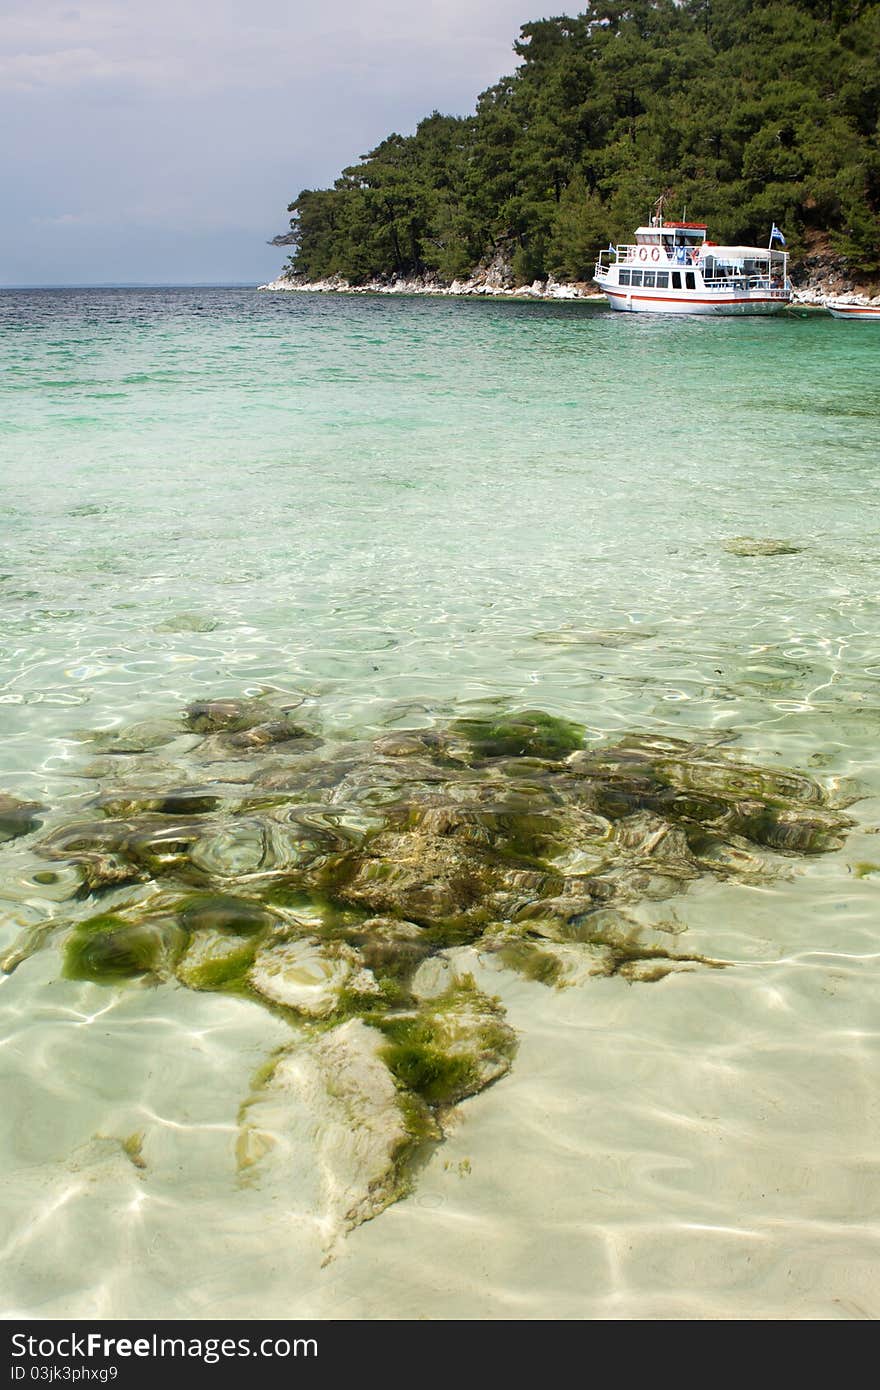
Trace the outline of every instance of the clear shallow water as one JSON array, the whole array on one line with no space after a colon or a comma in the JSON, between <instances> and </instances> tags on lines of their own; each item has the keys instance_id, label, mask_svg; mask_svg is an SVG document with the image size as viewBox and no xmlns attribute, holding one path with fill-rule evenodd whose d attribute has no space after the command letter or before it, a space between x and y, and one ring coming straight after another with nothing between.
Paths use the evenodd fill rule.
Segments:
<instances>
[{"instance_id":1,"label":"clear shallow water","mask_svg":"<svg viewBox=\"0 0 880 1390\"><path fill-rule=\"evenodd\" d=\"M855 878L853 864L880 863L880 670L878 333L821 317L715 322L613 317L597 306L289 296L200 290L0 293L0 555L0 787L50 805L49 825L90 795L78 733L172 712L197 695L309 689L333 725L360 732L439 719L458 702L500 697L581 719L596 740L625 730L730 731L748 757L856 782L858 827L842 852L796 866L794 878L761 889L704 883L675 905L691 949L742 961L740 969L672 977L652 987L602 979L563 993L485 969L522 1038L512 1076L463 1106L457 1134L436 1152L414 1196L351 1235L342 1256L324 1269L306 1193L308 1168L241 1189L231 1159L236 1112L253 1070L283 1037L281 1026L253 1004L171 988L114 990L62 980L51 944L0 984L7 1094L16 1120L3 1142L7 1311L39 1314L606 1317L876 1316L878 1235L876 970L880 873ZM65 911L21 879L21 845L0 847L3 940ZM798 555L740 559L720 547L735 535L784 537L805 548ZM143 1130L148 1169L134 1170L117 1139Z\"/></svg>"}]
</instances>

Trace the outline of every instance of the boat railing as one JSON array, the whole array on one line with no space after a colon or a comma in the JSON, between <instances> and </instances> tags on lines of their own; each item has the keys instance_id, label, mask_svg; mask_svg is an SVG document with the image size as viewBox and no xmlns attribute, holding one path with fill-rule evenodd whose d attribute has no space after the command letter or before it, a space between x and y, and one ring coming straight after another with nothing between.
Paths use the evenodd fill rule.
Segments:
<instances>
[{"instance_id":1,"label":"boat railing","mask_svg":"<svg viewBox=\"0 0 880 1390\"><path fill-rule=\"evenodd\" d=\"M772 294L787 295L790 291L790 284L786 277L759 275L747 276L704 277L704 288L710 291L762 291Z\"/></svg>"},{"instance_id":2,"label":"boat railing","mask_svg":"<svg viewBox=\"0 0 880 1390\"><path fill-rule=\"evenodd\" d=\"M614 250L608 249L599 253L596 263L596 268L605 272L613 263L650 269L689 268L699 263L699 248L678 247L670 249L642 244L620 244Z\"/></svg>"}]
</instances>

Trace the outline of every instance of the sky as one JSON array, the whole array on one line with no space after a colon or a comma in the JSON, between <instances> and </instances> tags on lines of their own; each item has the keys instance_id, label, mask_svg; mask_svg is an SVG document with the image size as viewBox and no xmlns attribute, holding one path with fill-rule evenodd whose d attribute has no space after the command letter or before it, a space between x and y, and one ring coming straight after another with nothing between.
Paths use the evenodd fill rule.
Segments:
<instances>
[{"instance_id":1,"label":"sky","mask_svg":"<svg viewBox=\"0 0 880 1390\"><path fill-rule=\"evenodd\" d=\"M288 228L287 203L304 187L326 187L340 171L394 130L407 134L431 110L457 114L472 112L477 94L516 66L512 46L520 25L542 13L528 0L214 0L0 0L0 285L262 282L279 271L287 252L265 243Z\"/></svg>"}]
</instances>

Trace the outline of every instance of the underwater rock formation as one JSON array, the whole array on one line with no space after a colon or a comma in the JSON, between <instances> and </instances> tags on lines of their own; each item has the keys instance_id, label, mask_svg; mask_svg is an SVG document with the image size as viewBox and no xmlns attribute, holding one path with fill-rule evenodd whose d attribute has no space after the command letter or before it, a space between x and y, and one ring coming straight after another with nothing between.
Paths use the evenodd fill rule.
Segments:
<instances>
[{"instance_id":1,"label":"underwater rock formation","mask_svg":"<svg viewBox=\"0 0 880 1390\"><path fill-rule=\"evenodd\" d=\"M0 843L28 834L40 825L39 813L46 809L41 803L22 801L6 793L0 793Z\"/></svg>"},{"instance_id":2,"label":"underwater rock formation","mask_svg":"<svg viewBox=\"0 0 880 1390\"><path fill-rule=\"evenodd\" d=\"M510 1069L517 1041L497 1002L476 987L472 971L483 962L555 988L610 975L641 985L677 971L720 968L727 963L682 950L674 923L650 920L652 905L665 903L705 876L761 882L797 857L838 848L851 821L818 783L803 774L747 764L716 743L635 734L589 749L579 725L535 709L471 714L432 728L392 730L368 741L336 738L299 699L283 705L262 698L202 700L189 706L180 725L157 720L95 739L109 755L96 771L97 792L70 823L55 823L33 843L35 885L55 878L48 862L78 876L78 888L61 905L66 975L114 985L129 979L235 994L259 1004L290 1023L291 1035L242 1111L238 1164L258 1174L284 1134L286 1106L309 1112L324 1189L327 1240L378 1213L410 1187L416 1156L441 1138L450 1109L502 1077ZM39 806L0 799L0 828L33 833ZM6 958L11 969L46 939L43 930Z\"/></svg>"},{"instance_id":3,"label":"underwater rock formation","mask_svg":"<svg viewBox=\"0 0 880 1390\"><path fill-rule=\"evenodd\" d=\"M440 1137L427 1108L399 1090L382 1054L386 1043L381 1032L355 1017L306 1045L293 1044L278 1056L252 1099L243 1107L237 1150L239 1172L260 1165L304 1110L315 1139L315 1159L320 1176L321 1216L326 1245L330 1248L340 1235L374 1216L409 1190L407 1164L414 1151L427 1139Z\"/></svg>"},{"instance_id":4,"label":"underwater rock formation","mask_svg":"<svg viewBox=\"0 0 880 1390\"><path fill-rule=\"evenodd\" d=\"M723 549L729 553L742 557L790 555L800 553L803 547L781 539L769 538L735 537L723 543Z\"/></svg>"}]
</instances>

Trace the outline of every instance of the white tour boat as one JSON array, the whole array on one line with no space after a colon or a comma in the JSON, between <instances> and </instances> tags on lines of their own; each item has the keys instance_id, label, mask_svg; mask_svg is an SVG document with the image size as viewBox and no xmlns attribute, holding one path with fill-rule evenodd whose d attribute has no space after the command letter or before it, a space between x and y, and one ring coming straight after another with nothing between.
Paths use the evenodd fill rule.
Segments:
<instances>
[{"instance_id":1,"label":"white tour boat","mask_svg":"<svg viewBox=\"0 0 880 1390\"><path fill-rule=\"evenodd\" d=\"M706 224L665 221L660 213L654 214L647 225L637 228L634 244L621 244L599 254L594 276L613 309L622 311L714 315L769 314L785 309L793 296L787 272L787 252L771 249L774 237L783 238L774 225L770 248L718 245L708 241Z\"/></svg>"},{"instance_id":2,"label":"white tour boat","mask_svg":"<svg viewBox=\"0 0 880 1390\"><path fill-rule=\"evenodd\" d=\"M880 323L880 305L869 305L840 301L826 301L826 307L835 318L863 321L871 320Z\"/></svg>"}]
</instances>

